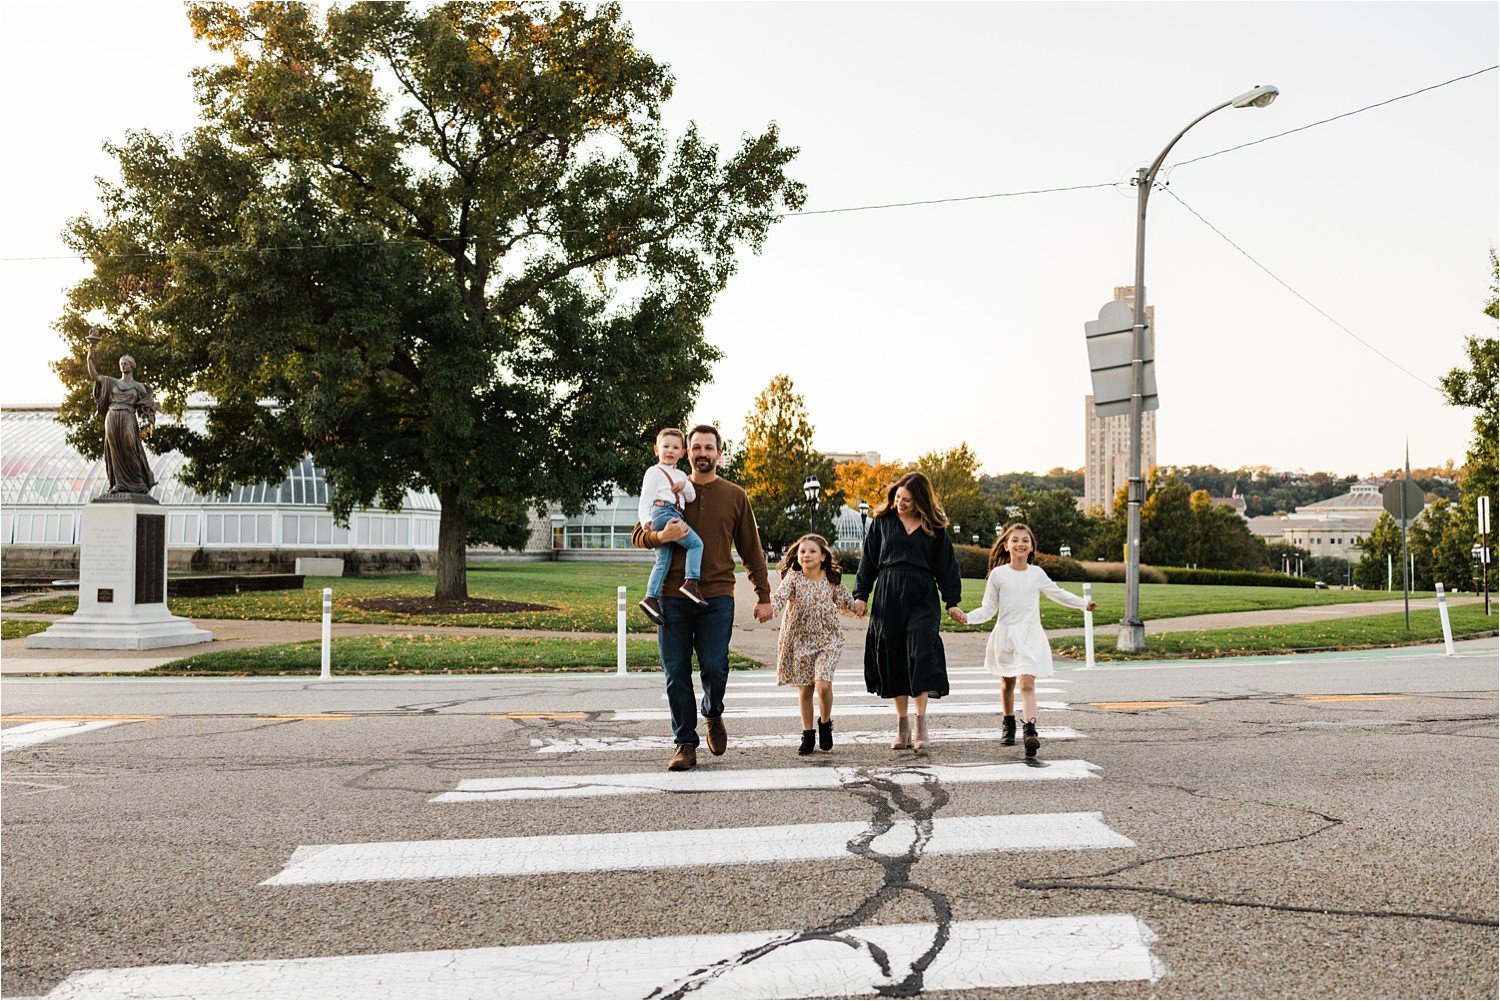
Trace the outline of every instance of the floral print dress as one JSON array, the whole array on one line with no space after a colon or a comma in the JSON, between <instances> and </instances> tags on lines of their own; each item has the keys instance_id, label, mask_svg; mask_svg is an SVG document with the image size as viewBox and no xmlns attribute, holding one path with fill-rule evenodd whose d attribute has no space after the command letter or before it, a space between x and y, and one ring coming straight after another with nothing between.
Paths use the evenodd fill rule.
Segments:
<instances>
[{"instance_id":1,"label":"floral print dress","mask_svg":"<svg viewBox=\"0 0 1500 1001\"><path fill-rule=\"evenodd\" d=\"M777 685L810 685L820 681L831 682L844 648L844 640L837 618L837 610L854 613L854 599L842 584L832 584L826 579L812 582L796 569L785 572L772 599L773 614L785 612L778 640Z\"/></svg>"}]
</instances>

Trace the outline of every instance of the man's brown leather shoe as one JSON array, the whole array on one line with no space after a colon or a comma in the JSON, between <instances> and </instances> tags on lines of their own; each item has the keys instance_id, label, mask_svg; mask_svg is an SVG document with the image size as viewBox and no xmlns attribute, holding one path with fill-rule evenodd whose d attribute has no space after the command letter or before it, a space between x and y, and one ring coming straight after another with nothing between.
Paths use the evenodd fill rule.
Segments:
<instances>
[{"instance_id":1,"label":"man's brown leather shoe","mask_svg":"<svg viewBox=\"0 0 1500 1001\"><path fill-rule=\"evenodd\" d=\"M689 745L677 745L675 753L668 766L668 770L675 771L683 771L691 769L696 766L696 747Z\"/></svg>"},{"instance_id":2,"label":"man's brown leather shoe","mask_svg":"<svg viewBox=\"0 0 1500 1001\"><path fill-rule=\"evenodd\" d=\"M724 754L727 746L727 732L721 716L706 719L707 744L711 753L716 756Z\"/></svg>"}]
</instances>

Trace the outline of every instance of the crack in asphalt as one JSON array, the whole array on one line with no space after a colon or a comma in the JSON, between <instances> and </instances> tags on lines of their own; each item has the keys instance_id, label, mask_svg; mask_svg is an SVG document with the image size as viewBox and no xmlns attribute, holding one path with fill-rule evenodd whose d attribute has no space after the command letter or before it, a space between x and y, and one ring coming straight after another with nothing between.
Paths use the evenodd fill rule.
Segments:
<instances>
[{"instance_id":1,"label":"crack in asphalt","mask_svg":"<svg viewBox=\"0 0 1500 1001\"><path fill-rule=\"evenodd\" d=\"M1139 860L1087 875L1049 880L1017 880L1014 885L1021 890L1083 890L1144 893L1192 904L1252 908L1286 912L1374 918L1420 919L1484 927L1498 927L1500 920L1436 913L1342 908L1281 904L1264 901L1221 898L1190 894L1164 887L1129 884L1084 882L1088 880L1106 879L1135 869L1161 862L1244 851L1299 842L1318 837L1343 825L1344 820L1305 807L1211 795L1178 783L1138 783L1149 788L1177 790L1195 798L1245 805L1260 805L1282 810L1293 809L1323 821L1323 825L1315 830L1285 838L1158 856Z\"/></svg>"},{"instance_id":2,"label":"crack in asphalt","mask_svg":"<svg viewBox=\"0 0 1500 1001\"><path fill-rule=\"evenodd\" d=\"M877 864L885 871L881 886L847 912L818 927L784 935L700 969L671 984L664 985L648 994L647 998L682 999L726 974L791 945L811 941L830 941L868 952L883 978L893 977L891 959L882 948L848 932L870 921L883 908L904 893L914 893L929 901L936 919L932 943L914 960L902 979L875 987L876 996L905 998L920 995L927 969L949 940L952 917L951 903L944 893L916 882L911 873L932 835L934 814L949 802L949 793L933 775L921 774L921 785L902 786L890 778L872 775L862 769L843 788L872 806L872 816L866 829L846 844L847 851L857 858ZM872 843L895 827L899 814L913 823L913 837L900 855L877 852Z\"/></svg>"}]
</instances>

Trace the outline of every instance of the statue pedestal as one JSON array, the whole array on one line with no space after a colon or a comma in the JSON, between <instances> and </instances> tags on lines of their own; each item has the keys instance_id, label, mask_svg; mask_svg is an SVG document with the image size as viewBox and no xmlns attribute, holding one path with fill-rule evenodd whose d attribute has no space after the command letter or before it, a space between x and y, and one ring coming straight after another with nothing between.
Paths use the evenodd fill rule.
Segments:
<instances>
[{"instance_id":1,"label":"statue pedestal","mask_svg":"<svg viewBox=\"0 0 1500 1001\"><path fill-rule=\"evenodd\" d=\"M166 603L166 513L156 504L133 499L91 503L83 509L80 538L79 606L73 617L52 624L46 631L28 636L26 646L35 648L140 650L211 642L212 634L193 625L190 620L169 614Z\"/></svg>"}]
</instances>

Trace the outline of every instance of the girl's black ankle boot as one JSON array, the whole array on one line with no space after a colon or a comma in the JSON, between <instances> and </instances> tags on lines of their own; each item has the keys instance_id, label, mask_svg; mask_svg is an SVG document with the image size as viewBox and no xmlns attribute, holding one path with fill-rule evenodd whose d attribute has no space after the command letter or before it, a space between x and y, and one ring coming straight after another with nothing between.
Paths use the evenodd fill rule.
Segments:
<instances>
[{"instance_id":1,"label":"girl's black ankle boot","mask_svg":"<svg viewBox=\"0 0 1500 1001\"><path fill-rule=\"evenodd\" d=\"M801 741L798 752L799 755L806 755L811 754L814 749L815 745L817 731L813 729L807 729L802 732Z\"/></svg>"},{"instance_id":2,"label":"girl's black ankle boot","mask_svg":"<svg viewBox=\"0 0 1500 1001\"><path fill-rule=\"evenodd\" d=\"M1014 746L1016 742L1016 729L1017 723L1015 715L1004 716L1002 721L1003 729L1002 740L1001 742L1003 746Z\"/></svg>"},{"instance_id":3,"label":"girl's black ankle boot","mask_svg":"<svg viewBox=\"0 0 1500 1001\"><path fill-rule=\"evenodd\" d=\"M824 751L832 750L833 744L832 721L830 719L826 721L819 720L817 725L818 735L818 744L820 749Z\"/></svg>"}]
</instances>

